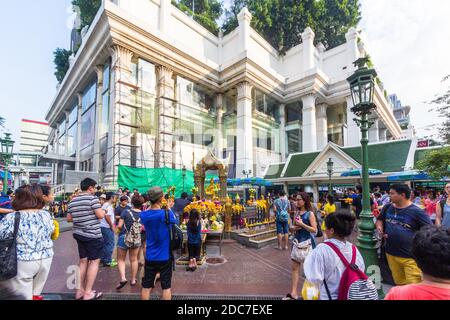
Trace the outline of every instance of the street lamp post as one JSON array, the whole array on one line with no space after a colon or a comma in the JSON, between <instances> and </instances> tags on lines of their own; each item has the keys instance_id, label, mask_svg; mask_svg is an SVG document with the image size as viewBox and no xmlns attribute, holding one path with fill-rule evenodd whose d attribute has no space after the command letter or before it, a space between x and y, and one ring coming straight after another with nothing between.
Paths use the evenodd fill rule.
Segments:
<instances>
[{"instance_id":1,"label":"street lamp post","mask_svg":"<svg viewBox=\"0 0 450 320\"><path fill-rule=\"evenodd\" d=\"M329 178L328 191L329 195L333 195L332 181L331 180L333 173L333 168L334 164L331 157L328 161L327 164L327 173Z\"/></svg>"},{"instance_id":2,"label":"street lamp post","mask_svg":"<svg viewBox=\"0 0 450 320\"><path fill-rule=\"evenodd\" d=\"M185 192L185 186L186 170L186 166L183 165L182 171L183 187L183 192Z\"/></svg>"},{"instance_id":3,"label":"street lamp post","mask_svg":"<svg viewBox=\"0 0 450 320\"><path fill-rule=\"evenodd\" d=\"M242 171L243 175L246 175L247 180L249 176L250 175L252 174L252 170L250 169L251 170L246 171L248 170L244 170ZM247 199L246 190L245 186L244 188L244 203L246 203Z\"/></svg>"},{"instance_id":4,"label":"street lamp post","mask_svg":"<svg viewBox=\"0 0 450 320\"><path fill-rule=\"evenodd\" d=\"M360 129L362 136L361 140L362 160L362 186L363 188L362 209L360 216L358 241L357 245L365 261L366 271L372 266L378 266L378 260L375 235L374 237L375 225L370 206L369 162L368 147L368 132L373 122L368 121L368 117L376 107L373 98L375 87L375 79L377 75L376 70L367 68L368 57L357 59L354 63L358 68L353 75L346 80L349 82L354 107L350 110L358 117L354 119ZM380 296L384 296L381 285L379 291Z\"/></svg>"},{"instance_id":5,"label":"street lamp post","mask_svg":"<svg viewBox=\"0 0 450 320\"><path fill-rule=\"evenodd\" d=\"M4 139L0 139L1 151L1 157L4 163L4 173L3 188L3 192L7 194L8 188L8 167L13 156L13 150L14 142L11 138L11 134L9 133L5 133Z\"/></svg>"}]
</instances>

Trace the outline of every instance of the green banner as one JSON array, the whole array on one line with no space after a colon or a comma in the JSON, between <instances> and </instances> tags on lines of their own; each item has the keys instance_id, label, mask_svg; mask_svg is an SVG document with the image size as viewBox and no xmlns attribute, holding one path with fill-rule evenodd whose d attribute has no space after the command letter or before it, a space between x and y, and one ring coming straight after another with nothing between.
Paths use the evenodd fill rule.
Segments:
<instances>
[{"instance_id":1,"label":"green banner","mask_svg":"<svg viewBox=\"0 0 450 320\"><path fill-rule=\"evenodd\" d=\"M120 165L119 164L118 175L118 186L128 188L132 191L132 190L136 189L143 194L151 188L155 186L160 186L165 191L172 186L176 186L176 197L180 197L183 190L183 172L181 169L161 168L136 168ZM193 171L186 170L186 175L184 181L184 191L191 195L191 190L194 186L194 176ZM205 185L209 185L210 179L217 177L214 175L206 174Z\"/></svg>"}]
</instances>

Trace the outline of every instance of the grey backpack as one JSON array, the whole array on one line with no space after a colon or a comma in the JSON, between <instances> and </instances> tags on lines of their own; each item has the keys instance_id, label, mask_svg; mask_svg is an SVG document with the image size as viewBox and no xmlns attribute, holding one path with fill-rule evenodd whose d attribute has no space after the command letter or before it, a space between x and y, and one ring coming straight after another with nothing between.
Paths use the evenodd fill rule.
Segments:
<instances>
[{"instance_id":1,"label":"grey backpack","mask_svg":"<svg viewBox=\"0 0 450 320\"><path fill-rule=\"evenodd\" d=\"M133 221L130 230L126 230L126 233L124 241L126 246L130 248L135 248L140 246L141 244L141 228L140 217L139 219L135 219L131 210L127 210L130 215Z\"/></svg>"}]
</instances>

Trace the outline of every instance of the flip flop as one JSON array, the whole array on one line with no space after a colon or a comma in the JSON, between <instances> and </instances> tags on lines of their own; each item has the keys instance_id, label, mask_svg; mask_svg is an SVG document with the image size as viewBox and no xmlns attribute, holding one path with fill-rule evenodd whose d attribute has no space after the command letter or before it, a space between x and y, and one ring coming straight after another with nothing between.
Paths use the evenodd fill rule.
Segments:
<instances>
[{"instance_id":1,"label":"flip flop","mask_svg":"<svg viewBox=\"0 0 450 320\"><path fill-rule=\"evenodd\" d=\"M103 297L103 293L101 292L93 291L94 294L93 298L89 299L82 299L86 301L94 300L98 300L102 298Z\"/></svg>"},{"instance_id":2,"label":"flip flop","mask_svg":"<svg viewBox=\"0 0 450 320\"><path fill-rule=\"evenodd\" d=\"M123 288L128 282L129 281L121 281L117 287L116 285L116 290L119 290Z\"/></svg>"}]
</instances>

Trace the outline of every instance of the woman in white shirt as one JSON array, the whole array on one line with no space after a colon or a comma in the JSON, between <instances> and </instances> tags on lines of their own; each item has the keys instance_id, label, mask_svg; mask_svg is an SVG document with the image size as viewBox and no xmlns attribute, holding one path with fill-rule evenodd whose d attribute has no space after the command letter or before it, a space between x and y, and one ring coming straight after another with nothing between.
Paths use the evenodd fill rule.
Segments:
<instances>
[{"instance_id":1,"label":"woman in white shirt","mask_svg":"<svg viewBox=\"0 0 450 320\"><path fill-rule=\"evenodd\" d=\"M331 300L337 300L339 291L339 286L342 275L345 269L344 265L336 253L327 245L321 242L307 257L304 264L304 270L305 276L308 281L317 285L320 289L320 300L330 300L323 280L325 280L331 296ZM327 216L325 222L326 231L324 231L327 237L326 242L331 242L337 246L347 260L351 260L353 244L346 240L351 234L356 222L356 217L346 211L338 211ZM356 264L360 270L365 270L364 260L356 248Z\"/></svg>"}]
</instances>

